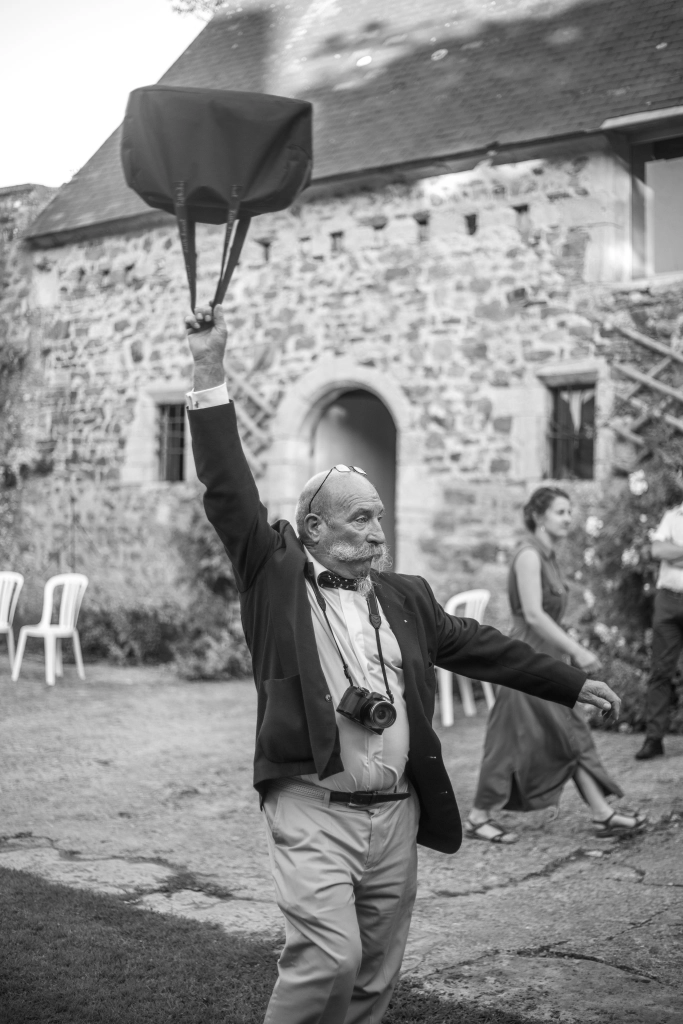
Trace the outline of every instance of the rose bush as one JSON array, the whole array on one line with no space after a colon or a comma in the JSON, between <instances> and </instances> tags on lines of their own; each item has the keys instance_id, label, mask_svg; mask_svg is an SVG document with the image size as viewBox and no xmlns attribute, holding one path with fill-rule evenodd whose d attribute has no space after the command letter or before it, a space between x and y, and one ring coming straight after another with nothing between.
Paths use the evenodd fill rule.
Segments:
<instances>
[{"instance_id":1,"label":"rose bush","mask_svg":"<svg viewBox=\"0 0 683 1024\"><path fill-rule=\"evenodd\" d=\"M576 509L576 523L570 539L569 560L570 574L582 589L582 606L574 626L577 637L600 657L603 666L600 674L623 698L623 711L620 725L636 730L644 729L646 681L650 666L652 609L658 565L651 557L651 537L665 511L683 500L683 482L677 466L683 464L683 452L674 460L668 444L668 458L652 457L645 468L632 472L627 479L615 480L602 497ZM671 731L683 732L683 699L672 708ZM601 728L602 720L598 715L593 724Z\"/></svg>"}]
</instances>

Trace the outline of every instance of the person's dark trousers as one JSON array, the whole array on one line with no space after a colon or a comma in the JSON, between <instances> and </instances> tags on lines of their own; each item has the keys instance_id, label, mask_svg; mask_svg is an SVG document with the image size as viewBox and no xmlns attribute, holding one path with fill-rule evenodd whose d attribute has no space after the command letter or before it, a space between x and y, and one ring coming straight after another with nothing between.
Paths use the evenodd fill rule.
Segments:
<instances>
[{"instance_id":1,"label":"person's dark trousers","mask_svg":"<svg viewBox=\"0 0 683 1024\"><path fill-rule=\"evenodd\" d=\"M653 623L652 666L647 685L646 706L646 738L656 740L662 740L666 734L673 695L673 679L679 658L683 648L683 594L663 589L658 589L655 596Z\"/></svg>"}]
</instances>

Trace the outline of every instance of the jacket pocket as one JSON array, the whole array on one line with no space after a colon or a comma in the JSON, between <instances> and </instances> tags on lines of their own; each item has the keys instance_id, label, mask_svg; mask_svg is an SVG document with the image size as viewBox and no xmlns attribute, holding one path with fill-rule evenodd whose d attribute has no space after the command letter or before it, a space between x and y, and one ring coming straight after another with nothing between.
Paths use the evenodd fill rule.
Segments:
<instances>
[{"instance_id":1,"label":"jacket pocket","mask_svg":"<svg viewBox=\"0 0 683 1024\"><path fill-rule=\"evenodd\" d=\"M258 743L266 758L271 762L282 763L312 760L313 754L308 734L308 729L299 674L290 677L266 680L263 685L266 697L266 704L263 721L258 736Z\"/></svg>"}]
</instances>

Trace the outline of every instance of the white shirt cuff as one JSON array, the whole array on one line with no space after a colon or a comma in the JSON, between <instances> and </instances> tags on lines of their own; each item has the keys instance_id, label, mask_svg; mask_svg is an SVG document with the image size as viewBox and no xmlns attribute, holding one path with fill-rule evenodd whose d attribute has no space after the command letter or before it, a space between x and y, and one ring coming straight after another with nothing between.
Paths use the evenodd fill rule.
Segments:
<instances>
[{"instance_id":1,"label":"white shirt cuff","mask_svg":"<svg viewBox=\"0 0 683 1024\"><path fill-rule=\"evenodd\" d=\"M203 409L217 406L229 403L229 396L226 382L212 388L199 391L191 391L187 393L186 397L188 409Z\"/></svg>"}]
</instances>

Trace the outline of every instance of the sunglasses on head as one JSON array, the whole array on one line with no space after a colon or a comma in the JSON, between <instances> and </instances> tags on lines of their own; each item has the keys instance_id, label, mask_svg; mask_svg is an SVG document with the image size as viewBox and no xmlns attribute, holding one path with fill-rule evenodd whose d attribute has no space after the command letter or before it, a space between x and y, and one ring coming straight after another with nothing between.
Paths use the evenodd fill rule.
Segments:
<instances>
[{"instance_id":1,"label":"sunglasses on head","mask_svg":"<svg viewBox=\"0 0 683 1024\"><path fill-rule=\"evenodd\" d=\"M368 476L362 468L355 466L349 466L342 464L337 464L328 471L320 485L313 495L309 502L308 514L312 514L312 503L319 493L330 475L335 470L341 473L349 473L354 472L364 476Z\"/></svg>"}]
</instances>

